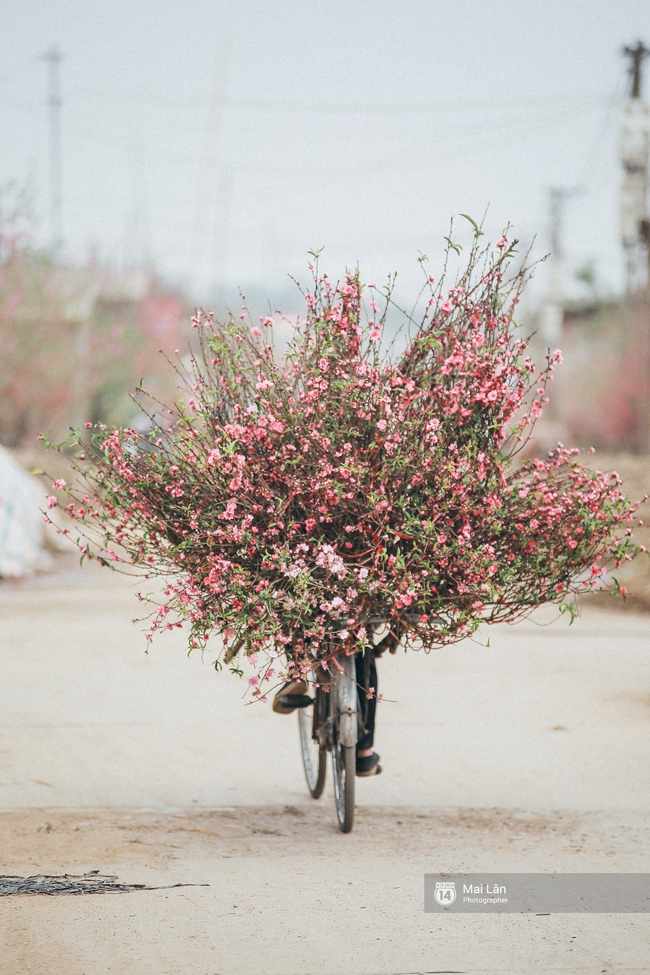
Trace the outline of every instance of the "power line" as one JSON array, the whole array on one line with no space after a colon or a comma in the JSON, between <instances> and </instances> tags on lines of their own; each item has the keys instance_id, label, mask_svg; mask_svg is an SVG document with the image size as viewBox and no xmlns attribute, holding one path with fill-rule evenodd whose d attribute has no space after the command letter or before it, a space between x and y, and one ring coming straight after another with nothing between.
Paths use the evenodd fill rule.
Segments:
<instances>
[{"instance_id":1,"label":"power line","mask_svg":"<svg viewBox=\"0 0 650 975\"><path fill-rule=\"evenodd\" d=\"M220 102L227 108L267 111L276 109L284 111L311 114L361 115L426 114L493 109L497 107L500 111L514 110L539 105L546 107L555 103L599 103L610 96L605 92L588 91L580 93L557 93L530 97L500 98L497 105L493 99L452 100L428 103L424 102L378 102L370 103L338 102L304 102L280 99L264 99L223 97ZM93 99L115 102L145 102L172 107L211 105L215 96L202 94L179 96L172 96L150 92L120 92L85 89L70 92L69 97L73 101Z\"/></svg>"},{"instance_id":2,"label":"power line","mask_svg":"<svg viewBox=\"0 0 650 975\"><path fill-rule=\"evenodd\" d=\"M21 76L34 70L34 64L28 64L16 69L12 71L0 76L0 87L8 84L16 78Z\"/></svg>"}]
</instances>

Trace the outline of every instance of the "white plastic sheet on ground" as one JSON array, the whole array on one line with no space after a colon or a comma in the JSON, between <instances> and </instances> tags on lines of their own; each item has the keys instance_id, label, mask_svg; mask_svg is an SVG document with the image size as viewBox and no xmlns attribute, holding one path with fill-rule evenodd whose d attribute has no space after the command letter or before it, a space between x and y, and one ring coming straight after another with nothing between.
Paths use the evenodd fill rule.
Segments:
<instances>
[{"instance_id":1,"label":"white plastic sheet on ground","mask_svg":"<svg viewBox=\"0 0 650 975\"><path fill-rule=\"evenodd\" d=\"M16 463L6 449L0 447L0 578L20 578L44 567L47 557L43 547L43 516L41 512L42 498L35 480Z\"/></svg>"}]
</instances>

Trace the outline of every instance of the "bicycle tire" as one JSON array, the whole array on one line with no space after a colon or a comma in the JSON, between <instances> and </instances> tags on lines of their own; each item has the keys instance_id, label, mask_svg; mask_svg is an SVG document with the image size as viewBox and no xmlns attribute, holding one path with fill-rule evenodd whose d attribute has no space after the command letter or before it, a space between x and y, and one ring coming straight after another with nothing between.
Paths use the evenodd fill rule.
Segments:
<instances>
[{"instance_id":1,"label":"bicycle tire","mask_svg":"<svg viewBox=\"0 0 650 975\"><path fill-rule=\"evenodd\" d=\"M332 749L332 765L335 803L339 828L344 833L351 832L354 822L356 769L356 746L345 746L336 741Z\"/></svg>"},{"instance_id":2,"label":"bicycle tire","mask_svg":"<svg viewBox=\"0 0 650 975\"><path fill-rule=\"evenodd\" d=\"M305 713L307 709L299 709L298 714L299 732L303 767L308 788L311 795L314 799L320 798L325 786L327 769L326 752L326 747L317 737L322 713L323 693L318 687L315 693L312 715Z\"/></svg>"},{"instance_id":3,"label":"bicycle tire","mask_svg":"<svg viewBox=\"0 0 650 975\"><path fill-rule=\"evenodd\" d=\"M352 831L354 820L356 768L356 745L358 730L358 700L354 656L345 655L339 658L336 678L331 687L329 699L331 738L332 766L335 804L339 828L344 834Z\"/></svg>"}]
</instances>

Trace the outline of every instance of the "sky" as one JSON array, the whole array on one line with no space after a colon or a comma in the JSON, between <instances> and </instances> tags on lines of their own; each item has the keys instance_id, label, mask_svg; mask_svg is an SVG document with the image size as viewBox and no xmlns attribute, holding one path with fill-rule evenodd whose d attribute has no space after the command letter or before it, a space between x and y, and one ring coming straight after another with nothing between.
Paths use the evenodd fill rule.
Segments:
<instances>
[{"instance_id":1,"label":"sky","mask_svg":"<svg viewBox=\"0 0 650 975\"><path fill-rule=\"evenodd\" d=\"M117 266L151 264L199 303L238 286L282 293L290 274L304 279L309 250L323 248L321 263L334 276L359 263L364 280L380 283L395 270L405 292L419 281L418 253L427 253L432 271L441 261L443 240L453 216L462 241L461 212L486 221L487 233L498 237L506 224L540 256L548 249L550 187L576 190L565 204L562 236L569 292L573 272L592 261L602 291L622 288L622 261L618 234L620 118L628 84L622 46L643 38L650 45L650 4L643 0L413 0L328 0L237 0L135 0L1 0L0 49L0 187L12 182L30 187L40 241L48 242L48 139L47 68L40 56L55 44L61 52L62 218L65 259L84 262L92 254ZM543 292L544 273L534 287Z\"/></svg>"}]
</instances>

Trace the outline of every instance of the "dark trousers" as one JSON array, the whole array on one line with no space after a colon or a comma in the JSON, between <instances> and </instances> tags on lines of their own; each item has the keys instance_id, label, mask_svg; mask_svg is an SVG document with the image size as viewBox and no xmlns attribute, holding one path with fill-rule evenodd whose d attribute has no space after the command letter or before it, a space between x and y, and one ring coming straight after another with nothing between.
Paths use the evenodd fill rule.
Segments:
<instances>
[{"instance_id":1,"label":"dark trousers","mask_svg":"<svg viewBox=\"0 0 650 975\"><path fill-rule=\"evenodd\" d=\"M355 659L356 679L358 687L359 709L362 721L363 730L357 743L357 751L373 747L377 696L377 675L376 662L373 651L367 649L365 655L357 654ZM366 696L367 688L373 688L374 692L370 700Z\"/></svg>"}]
</instances>

